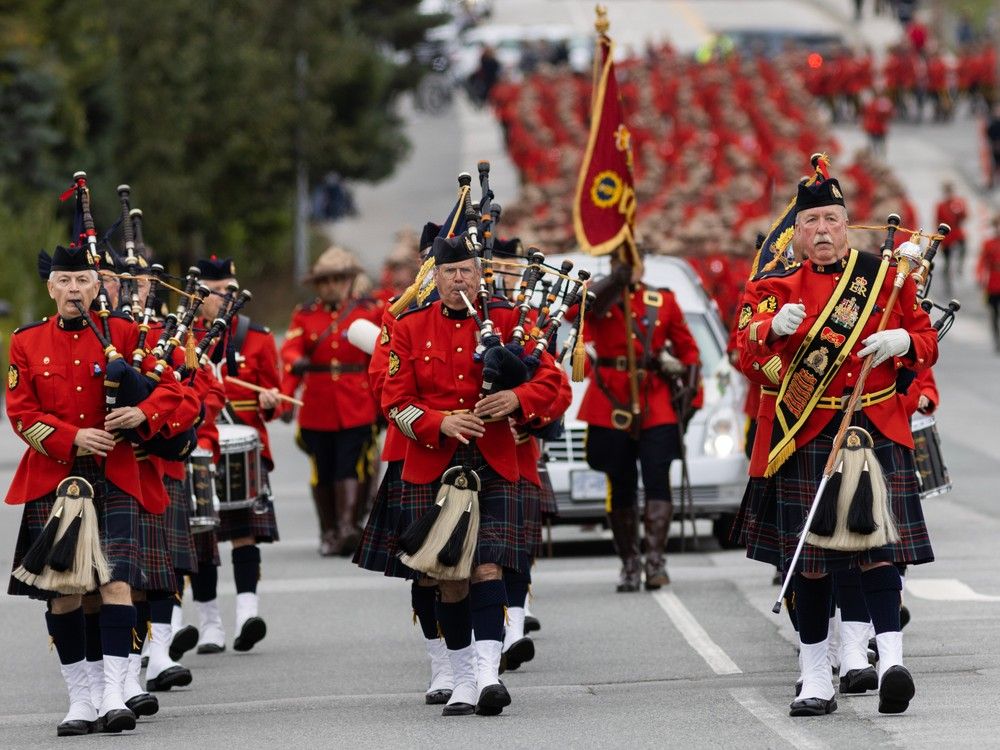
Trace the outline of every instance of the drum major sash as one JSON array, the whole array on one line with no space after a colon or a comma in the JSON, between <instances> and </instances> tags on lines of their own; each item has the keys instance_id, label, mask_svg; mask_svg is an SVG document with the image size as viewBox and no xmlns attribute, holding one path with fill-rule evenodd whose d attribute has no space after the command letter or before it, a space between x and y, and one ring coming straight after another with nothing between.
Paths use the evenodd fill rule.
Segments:
<instances>
[{"instance_id":1,"label":"drum major sash","mask_svg":"<svg viewBox=\"0 0 1000 750\"><path fill-rule=\"evenodd\" d=\"M771 444L765 476L772 477L796 449L795 436L805 424L825 391L852 350L873 311L877 297L889 268L888 263L864 263L858 250L850 249L842 276L829 300L798 349L782 381L776 402Z\"/></svg>"}]
</instances>

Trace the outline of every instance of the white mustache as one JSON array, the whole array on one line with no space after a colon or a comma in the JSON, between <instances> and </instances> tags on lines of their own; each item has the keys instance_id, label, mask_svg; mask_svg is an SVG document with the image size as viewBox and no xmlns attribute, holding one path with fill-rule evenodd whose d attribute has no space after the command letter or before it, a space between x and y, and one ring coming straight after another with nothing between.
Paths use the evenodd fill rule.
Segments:
<instances>
[{"instance_id":1,"label":"white mustache","mask_svg":"<svg viewBox=\"0 0 1000 750\"><path fill-rule=\"evenodd\" d=\"M832 237L827 234L818 234L814 239L814 246L825 243L828 244L832 244Z\"/></svg>"}]
</instances>

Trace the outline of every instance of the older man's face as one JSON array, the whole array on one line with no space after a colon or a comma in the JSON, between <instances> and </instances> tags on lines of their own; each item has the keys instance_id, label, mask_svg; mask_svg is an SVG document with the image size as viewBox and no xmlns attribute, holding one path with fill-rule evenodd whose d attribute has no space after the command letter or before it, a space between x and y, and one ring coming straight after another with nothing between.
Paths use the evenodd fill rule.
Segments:
<instances>
[{"instance_id":1,"label":"older man's face","mask_svg":"<svg viewBox=\"0 0 1000 750\"><path fill-rule=\"evenodd\" d=\"M47 283L48 294L55 301L58 314L64 318L70 318L79 317L80 313L75 303L80 303L85 310L90 307L97 295L98 289L97 272L89 270L80 271L61 271L54 273Z\"/></svg>"},{"instance_id":2,"label":"older man's face","mask_svg":"<svg viewBox=\"0 0 1000 750\"><path fill-rule=\"evenodd\" d=\"M467 309L461 296L463 292L471 300L478 290L480 279L480 271L475 259L469 259L458 262L439 265L435 270L435 279L442 302L448 307L455 310Z\"/></svg>"},{"instance_id":3,"label":"older man's face","mask_svg":"<svg viewBox=\"0 0 1000 750\"><path fill-rule=\"evenodd\" d=\"M842 206L832 205L802 210L797 214L793 239L794 248L801 252L811 261L819 265L828 265L846 256L849 249L847 227L848 223L846 211Z\"/></svg>"}]
</instances>

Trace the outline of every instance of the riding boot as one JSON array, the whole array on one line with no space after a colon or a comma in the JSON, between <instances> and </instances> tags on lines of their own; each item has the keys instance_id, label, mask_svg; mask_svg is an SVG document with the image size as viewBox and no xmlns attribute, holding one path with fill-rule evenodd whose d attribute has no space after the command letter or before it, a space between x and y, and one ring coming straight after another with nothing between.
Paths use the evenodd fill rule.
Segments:
<instances>
[{"instance_id":1,"label":"riding boot","mask_svg":"<svg viewBox=\"0 0 1000 750\"><path fill-rule=\"evenodd\" d=\"M335 505L334 490L332 486L324 484L311 484L311 491L318 518L320 530L320 538L319 555L324 556L332 556L337 553L334 549L337 535L337 521Z\"/></svg>"},{"instance_id":2,"label":"riding boot","mask_svg":"<svg viewBox=\"0 0 1000 750\"><path fill-rule=\"evenodd\" d=\"M616 588L617 592L631 592L638 591L641 586L641 571L638 528L638 509L634 506L624 508L612 509L608 515L615 545L619 556L622 561L622 567L618 584Z\"/></svg>"},{"instance_id":3,"label":"riding boot","mask_svg":"<svg viewBox=\"0 0 1000 750\"><path fill-rule=\"evenodd\" d=\"M347 479L337 480L334 485L335 508L337 529L336 546L336 554L343 556L349 556L353 554L360 539L360 530L357 524L356 516L360 486L357 479Z\"/></svg>"},{"instance_id":4,"label":"riding boot","mask_svg":"<svg viewBox=\"0 0 1000 750\"><path fill-rule=\"evenodd\" d=\"M672 502L652 500L646 502L644 520L646 547L645 570L645 589L650 590L655 590L669 584L670 580L665 567L665 549L673 512L673 506Z\"/></svg>"}]
</instances>

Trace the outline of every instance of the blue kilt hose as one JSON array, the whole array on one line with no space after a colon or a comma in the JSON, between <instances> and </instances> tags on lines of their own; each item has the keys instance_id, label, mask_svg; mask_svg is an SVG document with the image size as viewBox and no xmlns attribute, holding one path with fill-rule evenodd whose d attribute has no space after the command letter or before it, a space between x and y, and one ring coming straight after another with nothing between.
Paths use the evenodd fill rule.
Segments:
<instances>
[{"instance_id":1,"label":"blue kilt hose","mask_svg":"<svg viewBox=\"0 0 1000 750\"><path fill-rule=\"evenodd\" d=\"M265 499L267 510L263 513L256 513L250 508L245 508L233 510L225 510L225 502L220 505L220 525L216 532L217 541L228 541L248 537L254 538L256 543L270 543L277 542L279 538L275 512L273 502L269 498Z\"/></svg>"},{"instance_id":2,"label":"blue kilt hose","mask_svg":"<svg viewBox=\"0 0 1000 750\"><path fill-rule=\"evenodd\" d=\"M402 461L389 461L386 466L386 470L375 499L374 505L369 516L353 558L355 564L365 569L383 573L388 576L397 577L406 577L411 571L402 564L396 555L398 522L400 510L400 497L402 489Z\"/></svg>"},{"instance_id":3,"label":"blue kilt hose","mask_svg":"<svg viewBox=\"0 0 1000 750\"><path fill-rule=\"evenodd\" d=\"M525 541L530 555L533 558L542 554L543 547L542 538L541 495L541 489L531 481L521 478L517 485L523 508L524 528Z\"/></svg>"},{"instance_id":4,"label":"blue kilt hose","mask_svg":"<svg viewBox=\"0 0 1000 750\"><path fill-rule=\"evenodd\" d=\"M157 515L147 511L140 505L138 509L139 521L139 540L140 560L143 576L139 588L152 598L158 598L171 595L178 590L172 562L167 546L165 525L166 513Z\"/></svg>"},{"instance_id":5,"label":"blue kilt hose","mask_svg":"<svg viewBox=\"0 0 1000 750\"><path fill-rule=\"evenodd\" d=\"M106 480L103 473L92 456L76 457L70 474L86 479L94 487L94 500L102 549L107 559L112 581L124 582L134 589L143 589L143 580L139 548L140 533L139 524L139 507L137 501ZM57 497L54 491L24 505L13 561L12 570L17 569L30 547L42 532ZM58 594L29 586L11 576L7 593L43 600L55 598Z\"/></svg>"},{"instance_id":6,"label":"blue kilt hose","mask_svg":"<svg viewBox=\"0 0 1000 750\"><path fill-rule=\"evenodd\" d=\"M478 495L480 518L478 537L473 566L490 563L522 572L529 572L531 562L525 537L523 507L517 491L517 483L506 480L489 467L482 455L474 445L460 445L452 459L452 465L472 466L481 479L481 489ZM418 518L428 511L434 503L441 481L421 485L403 481L400 498L400 510L396 533L397 539ZM404 566L399 566L407 578L414 578L421 574ZM397 551L393 548L390 553L395 555Z\"/></svg>"},{"instance_id":7,"label":"blue kilt hose","mask_svg":"<svg viewBox=\"0 0 1000 750\"><path fill-rule=\"evenodd\" d=\"M170 502L165 512L165 530L167 547L174 570L182 574L196 573L198 569L197 559L190 527L190 495L184 482L164 475L163 480Z\"/></svg>"},{"instance_id":8,"label":"blue kilt hose","mask_svg":"<svg viewBox=\"0 0 1000 750\"><path fill-rule=\"evenodd\" d=\"M786 569L796 548L798 537L816 493L840 420L835 418L808 444L797 449L772 479L753 490L749 485L740 514L742 522L734 533L745 540L748 557ZM854 425L864 428L872 435L876 454L885 476L891 510L895 520L900 539L897 543L860 552L841 552L805 544L796 568L800 572L825 573L858 567L863 564L884 561L903 564L920 564L933 561L934 557L919 497L919 486L911 450L884 437L862 412L854 417Z\"/></svg>"}]
</instances>

